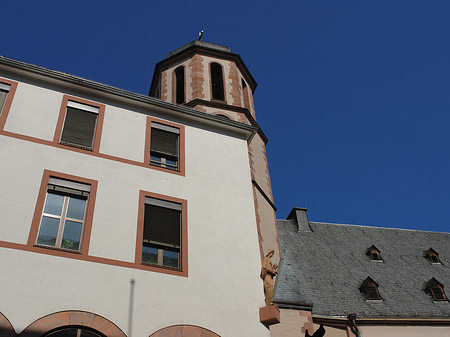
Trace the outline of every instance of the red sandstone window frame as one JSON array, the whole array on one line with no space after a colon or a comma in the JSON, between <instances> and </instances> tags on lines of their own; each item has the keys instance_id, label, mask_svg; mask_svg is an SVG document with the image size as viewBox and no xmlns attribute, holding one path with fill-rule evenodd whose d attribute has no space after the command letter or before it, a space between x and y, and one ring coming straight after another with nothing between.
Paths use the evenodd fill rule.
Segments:
<instances>
[{"instance_id":1,"label":"red sandstone window frame","mask_svg":"<svg viewBox=\"0 0 450 337\"><path fill-rule=\"evenodd\" d=\"M53 142L56 146L65 148L70 147L76 149L81 152L88 152L96 154L99 154L101 138L102 133L105 110L105 105L95 102L68 95L64 95L62 101L54 136ZM61 143L61 139L66 117L69 100L83 105L87 105L98 109L98 115L95 128L93 139L92 149L87 149L75 146L67 145Z\"/></svg>"},{"instance_id":2,"label":"red sandstone window frame","mask_svg":"<svg viewBox=\"0 0 450 337\"><path fill-rule=\"evenodd\" d=\"M96 196L97 192L98 181L86 178L49 170L44 170L33 217L27 244L28 248L43 249L48 249L56 251L58 256L66 256L69 254L78 254L84 257L87 257L89 250L90 241ZM47 193L47 189L50 177L77 182L90 185L89 198L87 204L83 232L81 238L81 248L77 251L72 251L64 249L40 245L36 244L45 202Z\"/></svg>"},{"instance_id":3,"label":"red sandstone window frame","mask_svg":"<svg viewBox=\"0 0 450 337\"><path fill-rule=\"evenodd\" d=\"M10 111L13 100L14 97L18 86L18 82L13 81L2 78L0 78L0 83L2 83L10 86L9 90L2 108L1 107L0 116L0 130L3 130L6 123L7 117Z\"/></svg>"},{"instance_id":4,"label":"red sandstone window frame","mask_svg":"<svg viewBox=\"0 0 450 337\"><path fill-rule=\"evenodd\" d=\"M171 122L148 116L146 122L146 131L144 151L144 164L153 169L169 173L185 176L185 129L184 125L179 124ZM170 169L168 168L150 164L151 138L152 123L160 124L179 129L178 169L176 170Z\"/></svg>"},{"instance_id":5,"label":"red sandstone window frame","mask_svg":"<svg viewBox=\"0 0 450 337\"><path fill-rule=\"evenodd\" d=\"M136 242L135 259L135 263L141 265L143 269L163 273L187 277L188 275L188 243L187 220L187 200L151 192L142 190L140 190L139 193L138 219L137 226ZM179 269L170 268L158 265L150 265L142 262L142 256L143 236L144 228L145 206L145 198L147 197L179 204L181 205L181 243L180 256L181 268Z\"/></svg>"}]
</instances>

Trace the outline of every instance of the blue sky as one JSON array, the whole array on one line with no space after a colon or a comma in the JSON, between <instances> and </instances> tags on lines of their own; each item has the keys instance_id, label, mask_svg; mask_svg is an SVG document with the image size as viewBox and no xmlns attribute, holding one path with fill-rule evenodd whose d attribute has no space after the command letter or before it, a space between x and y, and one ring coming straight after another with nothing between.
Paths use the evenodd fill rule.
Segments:
<instances>
[{"instance_id":1,"label":"blue sky","mask_svg":"<svg viewBox=\"0 0 450 337\"><path fill-rule=\"evenodd\" d=\"M19 1L2 4L2 30L1 55L76 75L147 95L155 64L171 51L197 38L198 31L205 30L203 40L228 46L234 53L239 53L258 83L254 98L258 123L269 138L267 146L272 183L278 218L285 218L293 206L308 207L309 220L450 232L450 65L450 2L442 0L430 1L302 0L278 2L260 1L256 2L174 1L166 3L151 1Z\"/></svg>"}]
</instances>

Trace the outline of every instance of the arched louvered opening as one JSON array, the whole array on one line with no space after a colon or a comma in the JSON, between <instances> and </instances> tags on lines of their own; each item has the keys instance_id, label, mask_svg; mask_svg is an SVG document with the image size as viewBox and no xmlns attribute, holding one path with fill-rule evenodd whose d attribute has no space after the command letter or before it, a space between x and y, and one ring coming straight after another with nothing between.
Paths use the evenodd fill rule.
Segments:
<instances>
[{"instance_id":1,"label":"arched louvered opening","mask_svg":"<svg viewBox=\"0 0 450 337\"><path fill-rule=\"evenodd\" d=\"M216 63L211 63L210 67L211 77L212 95L212 99L214 99L224 101L225 99L224 93L223 78L223 74L222 67L220 64Z\"/></svg>"},{"instance_id":2,"label":"arched louvered opening","mask_svg":"<svg viewBox=\"0 0 450 337\"><path fill-rule=\"evenodd\" d=\"M185 80L184 67L180 66L181 67L176 68L175 72L176 90L176 102L177 104L181 104L185 102Z\"/></svg>"}]
</instances>

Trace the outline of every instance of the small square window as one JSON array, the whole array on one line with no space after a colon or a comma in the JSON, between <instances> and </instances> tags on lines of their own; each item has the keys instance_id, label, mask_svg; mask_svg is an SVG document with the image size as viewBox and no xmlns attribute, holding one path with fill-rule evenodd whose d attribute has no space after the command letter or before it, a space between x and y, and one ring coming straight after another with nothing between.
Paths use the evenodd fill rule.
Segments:
<instances>
[{"instance_id":1,"label":"small square window","mask_svg":"<svg viewBox=\"0 0 450 337\"><path fill-rule=\"evenodd\" d=\"M96 107L70 100L68 100L63 127L60 140L60 143L66 145L73 146L89 150L93 150L95 135L99 113L99 107Z\"/></svg>"},{"instance_id":2,"label":"small square window","mask_svg":"<svg viewBox=\"0 0 450 337\"><path fill-rule=\"evenodd\" d=\"M46 197L40 223L39 230L36 241L37 245L45 246L73 251L80 251L85 223L87 206L91 187L90 185L73 181L50 177L47 187Z\"/></svg>"},{"instance_id":3,"label":"small square window","mask_svg":"<svg viewBox=\"0 0 450 337\"><path fill-rule=\"evenodd\" d=\"M11 85L4 83L0 82L0 114L2 110L6 100L8 94L10 90Z\"/></svg>"},{"instance_id":4,"label":"small square window","mask_svg":"<svg viewBox=\"0 0 450 337\"><path fill-rule=\"evenodd\" d=\"M180 129L178 128L163 124L152 122L151 125L150 154L150 165L152 165L167 168L171 170L179 170L179 149Z\"/></svg>"},{"instance_id":5,"label":"small square window","mask_svg":"<svg viewBox=\"0 0 450 337\"><path fill-rule=\"evenodd\" d=\"M143 228L142 253L142 263L161 266L176 269L181 269L181 225L182 205L178 203L168 201L150 197L145 197L144 221Z\"/></svg>"}]
</instances>

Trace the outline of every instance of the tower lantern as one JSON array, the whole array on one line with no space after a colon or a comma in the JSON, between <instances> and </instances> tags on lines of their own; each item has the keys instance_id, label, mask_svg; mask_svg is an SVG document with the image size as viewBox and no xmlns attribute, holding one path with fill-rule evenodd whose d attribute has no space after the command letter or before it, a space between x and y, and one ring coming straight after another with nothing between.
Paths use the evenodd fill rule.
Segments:
<instances>
[{"instance_id":1,"label":"tower lantern","mask_svg":"<svg viewBox=\"0 0 450 337\"><path fill-rule=\"evenodd\" d=\"M199 40L195 40L169 53L165 59L156 64L149 95L171 103L184 105L200 111L257 127L258 132L248 145L251 170L257 229L259 236L261 259L269 249L275 249L275 254L273 259L277 264L280 257L279 242L276 225L275 207L273 200L265 146L268 140L256 121L253 97L257 84L255 80L239 55L231 52L228 47Z\"/></svg>"}]
</instances>

